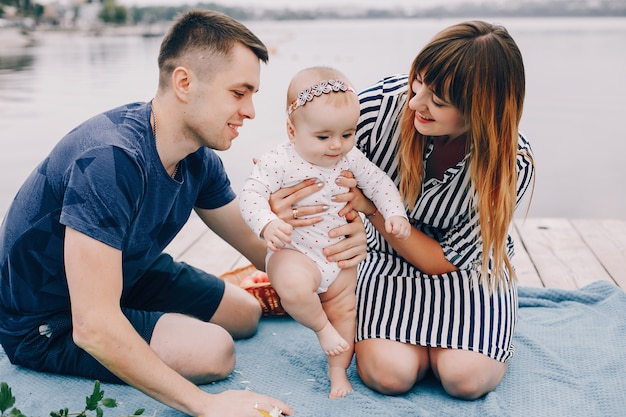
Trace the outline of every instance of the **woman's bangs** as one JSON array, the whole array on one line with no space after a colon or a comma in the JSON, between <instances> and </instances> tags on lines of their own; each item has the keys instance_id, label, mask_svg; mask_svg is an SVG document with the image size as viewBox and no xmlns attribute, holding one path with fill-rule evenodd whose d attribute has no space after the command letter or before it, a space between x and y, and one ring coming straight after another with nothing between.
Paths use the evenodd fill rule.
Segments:
<instances>
[{"instance_id":1,"label":"woman's bangs","mask_svg":"<svg viewBox=\"0 0 626 417\"><path fill-rule=\"evenodd\" d=\"M441 54L440 51L432 51L427 54L425 50L416 61L415 66L416 75L418 74L422 76L422 82L428 86L437 96L448 101L451 100L451 86L456 76L455 66L449 56L445 54Z\"/></svg>"}]
</instances>

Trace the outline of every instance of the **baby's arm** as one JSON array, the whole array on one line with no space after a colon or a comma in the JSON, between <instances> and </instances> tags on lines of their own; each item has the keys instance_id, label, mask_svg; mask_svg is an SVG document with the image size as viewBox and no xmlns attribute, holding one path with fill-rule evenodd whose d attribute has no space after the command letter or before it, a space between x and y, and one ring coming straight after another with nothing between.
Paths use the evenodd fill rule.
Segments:
<instances>
[{"instance_id":1,"label":"baby's arm","mask_svg":"<svg viewBox=\"0 0 626 417\"><path fill-rule=\"evenodd\" d=\"M404 240L408 238L410 234L411 230L411 226L408 220L401 216L391 216L385 220L385 230L399 239Z\"/></svg>"},{"instance_id":2,"label":"baby's arm","mask_svg":"<svg viewBox=\"0 0 626 417\"><path fill-rule=\"evenodd\" d=\"M403 199L391 178L355 147L350 153L353 158L351 165L351 172L357 182L357 186L368 199L374 204L375 211L380 211L382 216L386 219L385 224L385 228L387 232L402 240L408 238L411 229Z\"/></svg>"},{"instance_id":3,"label":"baby's arm","mask_svg":"<svg viewBox=\"0 0 626 417\"><path fill-rule=\"evenodd\" d=\"M269 249L276 252L285 247L286 244L291 243L290 235L292 234L293 226L278 218L273 220L266 225L261 232L261 235L264 239Z\"/></svg>"}]
</instances>

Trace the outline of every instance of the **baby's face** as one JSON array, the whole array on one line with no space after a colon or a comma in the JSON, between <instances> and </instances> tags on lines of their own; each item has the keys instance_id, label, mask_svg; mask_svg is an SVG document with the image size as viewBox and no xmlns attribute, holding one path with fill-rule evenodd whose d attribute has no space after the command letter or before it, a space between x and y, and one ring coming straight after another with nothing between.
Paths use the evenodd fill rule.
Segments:
<instances>
[{"instance_id":1,"label":"baby's face","mask_svg":"<svg viewBox=\"0 0 626 417\"><path fill-rule=\"evenodd\" d=\"M308 162L315 165L325 167L332 167L339 161L354 147L356 126L359 115L359 106L357 97L352 93L334 93L345 97L330 97L326 95L318 97L297 110L292 114L293 128L293 135L290 135L290 139L298 153Z\"/></svg>"}]
</instances>

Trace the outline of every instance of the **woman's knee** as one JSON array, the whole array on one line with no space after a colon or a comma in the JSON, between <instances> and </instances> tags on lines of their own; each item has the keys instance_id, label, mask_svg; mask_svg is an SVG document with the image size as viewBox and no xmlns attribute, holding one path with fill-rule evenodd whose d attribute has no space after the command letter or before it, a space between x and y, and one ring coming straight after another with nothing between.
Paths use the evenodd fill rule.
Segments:
<instances>
[{"instance_id":1,"label":"woman's knee","mask_svg":"<svg viewBox=\"0 0 626 417\"><path fill-rule=\"evenodd\" d=\"M478 353L458 350L440 349L450 354L439 355L431 353L432 366L435 374L448 394L459 399L472 400L482 397L497 387L506 373L507 363L500 362Z\"/></svg>"},{"instance_id":2,"label":"woman's knee","mask_svg":"<svg viewBox=\"0 0 626 417\"><path fill-rule=\"evenodd\" d=\"M429 367L428 362L428 353L426 348L382 339L367 339L357 343L355 347L357 369L364 384L376 391L386 395L399 395L407 392L414 386L416 382L423 378Z\"/></svg>"},{"instance_id":3,"label":"woman's knee","mask_svg":"<svg viewBox=\"0 0 626 417\"><path fill-rule=\"evenodd\" d=\"M493 388L485 386L485 381L481 381L479 375L463 374L459 372L456 372L452 375L443 375L441 381L443 387L448 394L453 397L466 400L473 400L483 396L493 389Z\"/></svg>"}]
</instances>

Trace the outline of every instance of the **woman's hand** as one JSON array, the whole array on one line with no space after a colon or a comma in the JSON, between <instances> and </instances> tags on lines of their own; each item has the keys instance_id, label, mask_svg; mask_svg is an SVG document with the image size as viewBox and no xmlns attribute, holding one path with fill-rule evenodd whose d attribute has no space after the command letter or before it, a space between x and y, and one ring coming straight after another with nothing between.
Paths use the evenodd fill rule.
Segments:
<instances>
[{"instance_id":1,"label":"woman's hand","mask_svg":"<svg viewBox=\"0 0 626 417\"><path fill-rule=\"evenodd\" d=\"M336 262L341 269L356 266L365 259L367 252L367 244L365 230L363 222L361 218L356 211L352 210L345 216L348 223L333 229L329 232L329 236L332 238L344 235L345 238L334 244L323 249L323 252L329 262Z\"/></svg>"},{"instance_id":2,"label":"woman's hand","mask_svg":"<svg viewBox=\"0 0 626 417\"><path fill-rule=\"evenodd\" d=\"M319 222L323 219L314 215L325 211L329 208L323 205L303 206L294 209L294 205L304 198L320 190L325 184L314 178L304 181L294 186L278 190L271 195L269 201L272 211L281 219L295 227L312 225ZM357 212L349 208L344 207L339 214L345 217L348 223L333 229L329 233L330 237L346 236L346 238L324 249L324 254L330 262L337 262L340 268L346 268L355 266L365 259L367 251L365 231L363 223ZM336 183L349 187L356 187L356 182L351 173L346 171L348 178L339 177ZM336 201L342 201L349 202L351 196L350 192L336 196ZM300 218L303 216L311 216L313 217Z\"/></svg>"},{"instance_id":3,"label":"woman's hand","mask_svg":"<svg viewBox=\"0 0 626 417\"><path fill-rule=\"evenodd\" d=\"M304 217L324 212L328 207L323 205L301 206L303 207L293 208L297 203L304 198L320 190L325 184L317 179L312 178L290 187L280 189L270 195L269 202L272 212L276 214L279 218L295 227L312 225L322 221L321 217Z\"/></svg>"},{"instance_id":4,"label":"woman's hand","mask_svg":"<svg viewBox=\"0 0 626 417\"><path fill-rule=\"evenodd\" d=\"M362 192L357 186L356 180L351 171L342 171L341 175L337 178L336 183L340 185L351 189L346 193L334 196L336 201L341 202L346 202L346 205L339 212L339 216L346 216L352 210L363 213L367 215L373 214L376 210L375 206Z\"/></svg>"},{"instance_id":5,"label":"woman's hand","mask_svg":"<svg viewBox=\"0 0 626 417\"><path fill-rule=\"evenodd\" d=\"M335 180L336 184L342 186L350 188L349 192L333 196L335 202L345 202L346 204L337 214L346 218L348 224L332 229L329 233L329 237L334 238L342 235L346 237L335 244L325 248L323 251L329 262L337 262L340 268L346 268L355 266L366 258L367 250L367 245L364 225L358 211L354 210L352 201L357 194L363 195L356 187L357 183L353 175L350 171L343 171L340 176Z\"/></svg>"}]
</instances>

